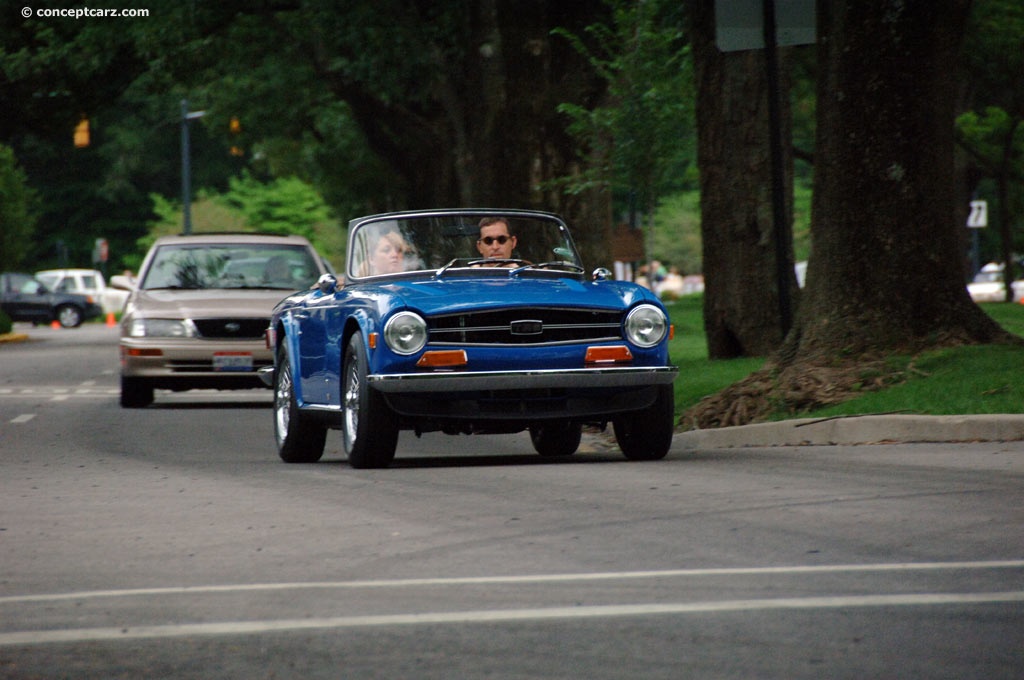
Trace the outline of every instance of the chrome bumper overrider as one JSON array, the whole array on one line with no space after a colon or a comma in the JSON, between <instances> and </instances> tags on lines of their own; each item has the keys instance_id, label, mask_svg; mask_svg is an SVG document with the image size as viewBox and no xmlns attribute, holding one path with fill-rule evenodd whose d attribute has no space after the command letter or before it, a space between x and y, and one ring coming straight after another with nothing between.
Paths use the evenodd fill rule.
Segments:
<instances>
[{"instance_id":1,"label":"chrome bumper overrider","mask_svg":"<svg viewBox=\"0 0 1024 680\"><path fill-rule=\"evenodd\" d=\"M678 368L674 366L659 367L643 367L576 369L566 370L526 370L499 372L449 372L415 373L366 376L370 386L382 392L399 393L560 388L576 389L581 388L638 387L672 383L678 372Z\"/></svg>"}]
</instances>

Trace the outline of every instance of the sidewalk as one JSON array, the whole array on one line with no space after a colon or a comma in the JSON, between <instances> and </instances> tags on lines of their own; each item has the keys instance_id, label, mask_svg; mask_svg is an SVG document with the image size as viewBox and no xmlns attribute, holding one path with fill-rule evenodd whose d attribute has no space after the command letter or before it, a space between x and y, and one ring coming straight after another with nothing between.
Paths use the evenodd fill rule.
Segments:
<instances>
[{"instance_id":1,"label":"sidewalk","mask_svg":"<svg viewBox=\"0 0 1024 680\"><path fill-rule=\"evenodd\" d=\"M673 449L691 450L758 446L839 445L929 442L1005 441L1024 440L1024 414L995 414L989 415L922 416L918 415L868 415L831 418L808 418L707 430L695 430L675 434Z\"/></svg>"}]
</instances>

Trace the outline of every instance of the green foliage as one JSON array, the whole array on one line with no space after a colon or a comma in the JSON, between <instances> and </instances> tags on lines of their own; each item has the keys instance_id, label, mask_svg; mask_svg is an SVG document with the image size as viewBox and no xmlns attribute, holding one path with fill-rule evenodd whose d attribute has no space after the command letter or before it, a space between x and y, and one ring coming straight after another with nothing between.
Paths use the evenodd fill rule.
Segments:
<instances>
[{"instance_id":1,"label":"green foliage","mask_svg":"<svg viewBox=\"0 0 1024 680\"><path fill-rule=\"evenodd\" d=\"M993 173L997 172L1007 159L1014 163L1011 172L1020 178L1024 178L1024 119L1014 117L1000 107L990 106L982 112L969 111L959 116L956 121L959 142L970 150L975 159L988 171Z\"/></svg>"},{"instance_id":2,"label":"green foliage","mask_svg":"<svg viewBox=\"0 0 1024 680\"><path fill-rule=\"evenodd\" d=\"M32 239L35 217L33 210L34 195L27 185L24 171L19 167L13 151L7 147L0 144L0 270L16 269L20 267L27 253Z\"/></svg>"},{"instance_id":3,"label":"green foliage","mask_svg":"<svg viewBox=\"0 0 1024 680\"><path fill-rule=\"evenodd\" d=\"M11 332L13 327L13 323L9 316L0 309L0 335L6 334Z\"/></svg>"},{"instance_id":4,"label":"green foliage","mask_svg":"<svg viewBox=\"0 0 1024 680\"><path fill-rule=\"evenodd\" d=\"M246 172L240 177L231 178L228 192L218 199L224 204L244 216L247 222L259 232L275 234L297 234L313 241L316 237L314 223L330 220L330 211L322 199L310 185L294 177L277 178L268 183L259 182Z\"/></svg>"},{"instance_id":5,"label":"green foliage","mask_svg":"<svg viewBox=\"0 0 1024 680\"><path fill-rule=\"evenodd\" d=\"M345 232L333 217L330 209L313 187L297 178L290 177L261 182L248 174L230 180L228 192L220 193L204 190L200 192L192 206L191 217L193 233L220 232L226 231L300 235L310 240L317 250L336 265L343 260ZM181 204L154 193L151 197L153 213L158 217L150 223L147 235L139 239L136 253L128 264L129 268L137 269L146 251L159 236L181 233L183 222Z\"/></svg>"},{"instance_id":6,"label":"green foliage","mask_svg":"<svg viewBox=\"0 0 1024 680\"><path fill-rule=\"evenodd\" d=\"M570 118L569 129L590 159L589 170L568 182L568 190L578 192L595 185L611 187L617 194L629 196L635 208L649 212L669 186L679 187L680 178L693 155L691 133L693 125L691 61L677 10L679 4L657 0L635 3L619 0L605 0L612 11L612 25L594 24L588 27L586 39L563 30L556 31L588 59L600 77L608 82L609 96L605 104L591 108L563 103L558 110Z\"/></svg>"}]
</instances>

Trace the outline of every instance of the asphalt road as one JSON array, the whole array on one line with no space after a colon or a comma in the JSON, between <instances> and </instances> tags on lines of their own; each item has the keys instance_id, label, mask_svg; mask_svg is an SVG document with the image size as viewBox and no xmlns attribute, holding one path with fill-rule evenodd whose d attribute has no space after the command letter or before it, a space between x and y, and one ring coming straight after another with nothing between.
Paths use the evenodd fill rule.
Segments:
<instances>
[{"instance_id":1,"label":"asphalt road","mask_svg":"<svg viewBox=\"0 0 1024 680\"><path fill-rule=\"evenodd\" d=\"M75 330L29 329L30 341L0 346L0 678L1021 678L1024 659L1024 442L686 450L679 446L661 463L629 463L600 437L588 437L583 451L567 460L541 460L524 437L401 436L396 464L388 470L352 470L340 453L340 436L332 432L323 462L299 467L279 462L273 449L269 391L158 393L154 407L131 411L118 408L116 330L94 325Z\"/></svg>"}]
</instances>

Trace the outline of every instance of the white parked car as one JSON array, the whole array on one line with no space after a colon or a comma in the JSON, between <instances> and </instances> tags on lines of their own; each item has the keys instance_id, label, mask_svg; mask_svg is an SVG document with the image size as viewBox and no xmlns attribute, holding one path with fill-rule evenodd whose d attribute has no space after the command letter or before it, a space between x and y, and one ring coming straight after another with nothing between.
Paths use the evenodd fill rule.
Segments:
<instances>
[{"instance_id":1,"label":"white parked car","mask_svg":"<svg viewBox=\"0 0 1024 680\"><path fill-rule=\"evenodd\" d=\"M1000 302L1005 300L1005 288L1003 272L1004 264L991 262L985 265L977 274L972 282L968 284L968 291L972 299L976 302ZM1024 279L1012 282L1013 300L1019 302L1024 298Z\"/></svg>"},{"instance_id":2,"label":"white parked car","mask_svg":"<svg viewBox=\"0 0 1024 680\"><path fill-rule=\"evenodd\" d=\"M76 269L63 269L45 270L36 272L36 276L50 291L90 295L99 302L105 314L121 312L128 297L129 292L108 286L103 275L100 271L92 269Z\"/></svg>"}]
</instances>

